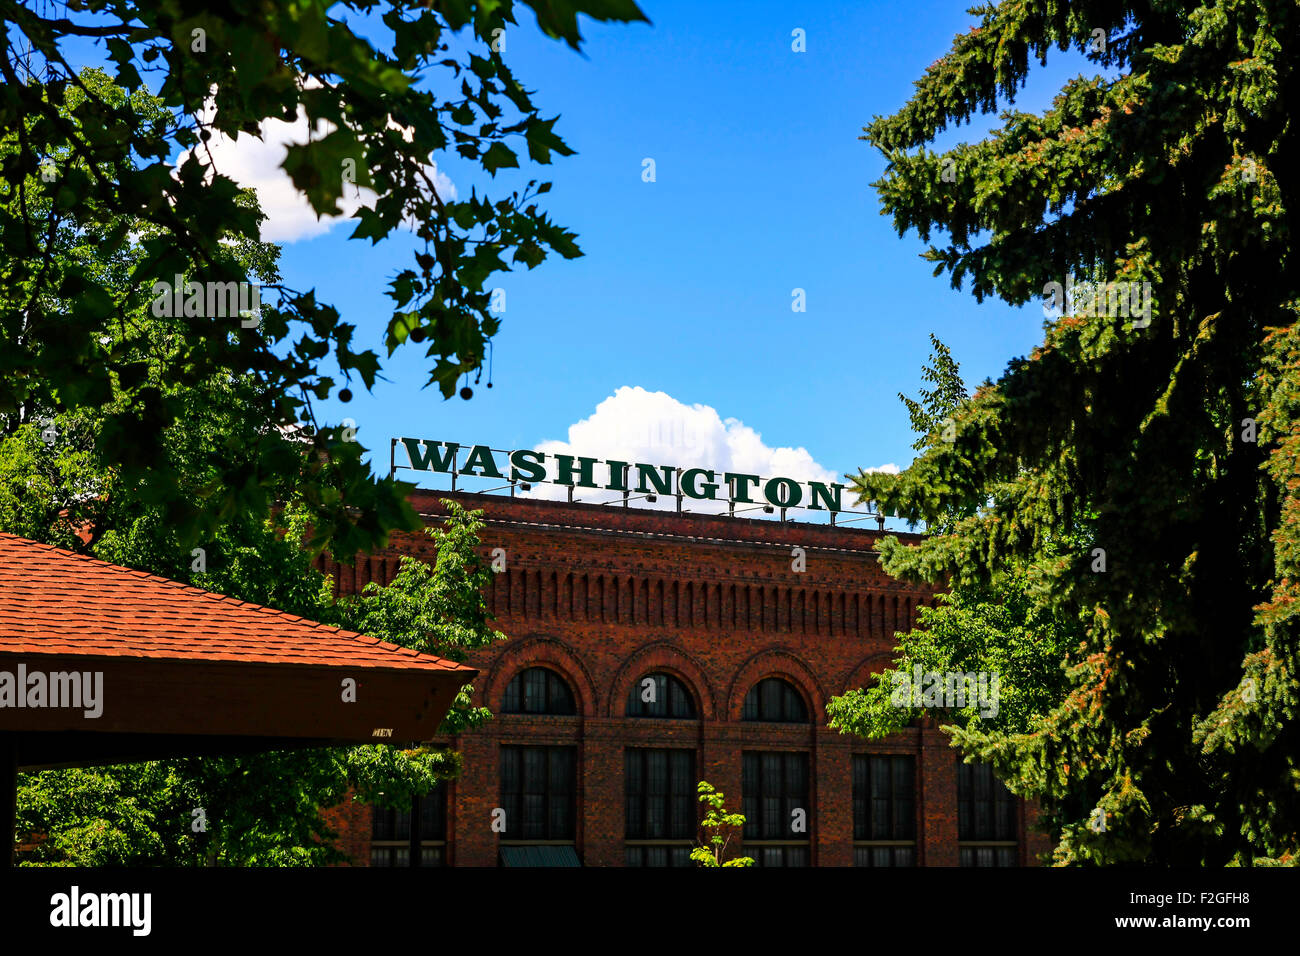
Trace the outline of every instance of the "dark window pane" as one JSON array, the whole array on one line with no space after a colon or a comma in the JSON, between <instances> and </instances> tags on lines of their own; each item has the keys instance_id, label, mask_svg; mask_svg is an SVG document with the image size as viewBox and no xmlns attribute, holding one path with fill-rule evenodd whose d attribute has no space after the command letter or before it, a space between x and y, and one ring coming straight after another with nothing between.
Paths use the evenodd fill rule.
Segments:
<instances>
[{"instance_id":1,"label":"dark window pane","mask_svg":"<svg viewBox=\"0 0 1300 956\"><path fill-rule=\"evenodd\" d=\"M670 820L669 835L671 839L691 839L695 836L697 818L696 814L697 800L694 767L695 755L693 751L674 750L670 752L670 787L668 796Z\"/></svg>"},{"instance_id":2,"label":"dark window pane","mask_svg":"<svg viewBox=\"0 0 1300 956\"><path fill-rule=\"evenodd\" d=\"M853 779L854 839L859 840L910 840L915 838L914 760L911 756L855 755L853 759Z\"/></svg>"},{"instance_id":3,"label":"dark window pane","mask_svg":"<svg viewBox=\"0 0 1300 956\"><path fill-rule=\"evenodd\" d=\"M625 864L630 867L680 868L695 866L689 855L692 847L685 845L657 845L653 846L630 846L625 848Z\"/></svg>"},{"instance_id":4,"label":"dark window pane","mask_svg":"<svg viewBox=\"0 0 1300 956\"><path fill-rule=\"evenodd\" d=\"M854 860L855 866L871 867L911 867L915 865L915 851L913 847L865 846L859 846L854 849Z\"/></svg>"},{"instance_id":5,"label":"dark window pane","mask_svg":"<svg viewBox=\"0 0 1300 956\"><path fill-rule=\"evenodd\" d=\"M371 865L378 867L405 867L409 865L409 849L405 847L371 847Z\"/></svg>"},{"instance_id":6,"label":"dark window pane","mask_svg":"<svg viewBox=\"0 0 1300 956\"><path fill-rule=\"evenodd\" d=\"M625 751L625 800L627 827L625 835L627 839L694 839L697 821L694 770L694 752L687 750L656 750L633 748Z\"/></svg>"},{"instance_id":7,"label":"dark window pane","mask_svg":"<svg viewBox=\"0 0 1300 956\"><path fill-rule=\"evenodd\" d=\"M762 794L760 806L761 812L761 835L767 839L778 839L782 837L781 803L783 762L781 754L771 753L762 753L761 758L762 765L761 780Z\"/></svg>"},{"instance_id":8,"label":"dark window pane","mask_svg":"<svg viewBox=\"0 0 1300 956\"><path fill-rule=\"evenodd\" d=\"M505 713L518 713L522 711L522 700L521 695L522 687L520 679L517 675L508 685L503 697L502 710Z\"/></svg>"},{"instance_id":9,"label":"dark window pane","mask_svg":"<svg viewBox=\"0 0 1300 956\"><path fill-rule=\"evenodd\" d=\"M788 867L808 867L810 864L810 847L791 846L785 848L785 865Z\"/></svg>"},{"instance_id":10,"label":"dark window pane","mask_svg":"<svg viewBox=\"0 0 1300 956\"><path fill-rule=\"evenodd\" d=\"M501 751L501 806L506 812L504 836L514 839L539 840L571 839L574 831L576 755L572 747L534 747L502 746Z\"/></svg>"},{"instance_id":11,"label":"dark window pane","mask_svg":"<svg viewBox=\"0 0 1300 956\"><path fill-rule=\"evenodd\" d=\"M546 832L546 807L544 795L536 794L524 794L523 801L522 839L544 839Z\"/></svg>"},{"instance_id":12,"label":"dark window pane","mask_svg":"<svg viewBox=\"0 0 1300 956\"><path fill-rule=\"evenodd\" d=\"M806 867L810 865L810 849L806 846L763 846L745 851L755 860L755 866L768 867Z\"/></svg>"},{"instance_id":13,"label":"dark window pane","mask_svg":"<svg viewBox=\"0 0 1300 956\"><path fill-rule=\"evenodd\" d=\"M805 797L808 791L808 764L801 754L785 754L784 758L785 770L785 794L800 806L806 801Z\"/></svg>"},{"instance_id":14,"label":"dark window pane","mask_svg":"<svg viewBox=\"0 0 1300 956\"><path fill-rule=\"evenodd\" d=\"M852 805L854 825L854 840L870 839L870 823L871 819L869 797L870 789L869 765L868 760L861 756L854 756L852 760Z\"/></svg>"},{"instance_id":15,"label":"dark window pane","mask_svg":"<svg viewBox=\"0 0 1300 956\"><path fill-rule=\"evenodd\" d=\"M1018 806L1015 796L1008 791L1004 784L993 775L991 766L984 764L963 764L958 765L958 787L959 839L966 841L1010 841L1018 839Z\"/></svg>"},{"instance_id":16,"label":"dark window pane","mask_svg":"<svg viewBox=\"0 0 1300 956\"><path fill-rule=\"evenodd\" d=\"M550 828L548 833L556 835L561 838L570 834L570 810L568 804L562 800L555 800L550 805Z\"/></svg>"},{"instance_id":17,"label":"dark window pane","mask_svg":"<svg viewBox=\"0 0 1300 956\"><path fill-rule=\"evenodd\" d=\"M894 793L894 839L915 839L916 822L915 807L915 764L912 756L897 756L892 759Z\"/></svg>"},{"instance_id":18,"label":"dark window pane","mask_svg":"<svg viewBox=\"0 0 1300 956\"><path fill-rule=\"evenodd\" d=\"M993 847L960 847L960 865L964 867L1018 867L1018 848L1009 846Z\"/></svg>"},{"instance_id":19,"label":"dark window pane","mask_svg":"<svg viewBox=\"0 0 1300 956\"><path fill-rule=\"evenodd\" d=\"M574 800L576 754L572 748L557 747L549 748L551 759L551 789L549 796L551 811L551 828L547 839L571 839L575 833L574 820L575 813Z\"/></svg>"},{"instance_id":20,"label":"dark window pane","mask_svg":"<svg viewBox=\"0 0 1300 956\"><path fill-rule=\"evenodd\" d=\"M693 699L683 683L672 675L660 673L646 675L634 682L628 697L626 712L629 717L693 719L696 715ZM645 684L647 680L653 681L653 686ZM651 700L644 699L649 695Z\"/></svg>"},{"instance_id":21,"label":"dark window pane","mask_svg":"<svg viewBox=\"0 0 1300 956\"><path fill-rule=\"evenodd\" d=\"M986 772L976 772L974 779L974 792L973 796L974 818L974 830L984 839L989 839L994 832L993 823L992 789L991 785L992 779L990 774ZM983 771L982 767L978 769Z\"/></svg>"},{"instance_id":22,"label":"dark window pane","mask_svg":"<svg viewBox=\"0 0 1300 956\"><path fill-rule=\"evenodd\" d=\"M668 677L672 717L686 719L695 717L694 701L684 685L676 679Z\"/></svg>"},{"instance_id":23,"label":"dark window pane","mask_svg":"<svg viewBox=\"0 0 1300 956\"><path fill-rule=\"evenodd\" d=\"M417 840L442 840L446 838L445 826L446 816L446 787L440 784L427 794L417 799L417 809L420 822Z\"/></svg>"},{"instance_id":24,"label":"dark window pane","mask_svg":"<svg viewBox=\"0 0 1300 956\"><path fill-rule=\"evenodd\" d=\"M547 759L548 755L545 748L524 747L523 752L523 793L528 794L544 794L545 788Z\"/></svg>"},{"instance_id":25,"label":"dark window pane","mask_svg":"<svg viewBox=\"0 0 1300 956\"><path fill-rule=\"evenodd\" d=\"M394 810L394 839L401 840L409 840L411 829L411 815L409 810Z\"/></svg>"},{"instance_id":26,"label":"dark window pane","mask_svg":"<svg viewBox=\"0 0 1300 956\"><path fill-rule=\"evenodd\" d=\"M807 825L812 816L809 801L808 757L805 753L744 752L742 759L742 812L747 817L743 836L748 840L809 840ZM803 810L804 832L797 832L792 829L795 810Z\"/></svg>"},{"instance_id":27,"label":"dark window pane","mask_svg":"<svg viewBox=\"0 0 1300 956\"><path fill-rule=\"evenodd\" d=\"M667 754L663 751L648 751L645 755L647 766L647 836L651 839L662 839L666 836L667 812L667 771L668 765Z\"/></svg>"},{"instance_id":28,"label":"dark window pane","mask_svg":"<svg viewBox=\"0 0 1300 956\"><path fill-rule=\"evenodd\" d=\"M372 841L389 841L394 839L393 835L395 828L394 811L386 807L375 805L372 810Z\"/></svg>"},{"instance_id":29,"label":"dark window pane","mask_svg":"<svg viewBox=\"0 0 1300 956\"><path fill-rule=\"evenodd\" d=\"M565 682L557 675L548 671L550 687L549 686L547 714L571 715L576 713L576 709L571 691Z\"/></svg>"},{"instance_id":30,"label":"dark window pane","mask_svg":"<svg viewBox=\"0 0 1300 956\"><path fill-rule=\"evenodd\" d=\"M625 803L626 823L625 836L630 839L644 838L645 829L644 782L644 762L639 755L639 751L628 750L625 759Z\"/></svg>"},{"instance_id":31,"label":"dark window pane","mask_svg":"<svg viewBox=\"0 0 1300 956\"><path fill-rule=\"evenodd\" d=\"M759 682L747 693L742 712L742 719L749 721L788 722L808 722L808 710L801 695L789 682L779 678L766 678Z\"/></svg>"},{"instance_id":32,"label":"dark window pane","mask_svg":"<svg viewBox=\"0 0 1300 956\"><path fill-rule=\"evenodd\" d=\"M523 674L524 686L524 699L523 708L525 713L545 713L547 683L547 671L535 668L526 670Z\"/></svg>"},{"instance_id":33,"label":"dark window pane","mask_svg":"<svg viewBox=\"0 0 1300 956\"><path fill-rule=\"evenodd\" d=\"M746 819L743 830L744 839L758 839L760 831L758 811L761 789L759 781L759 754L745 751L742 758L742 813Z\"/></svg>"},{"instance_id":34,"label":"dark window pane","mask_svg":"<svg viewBox=\"0 0 1300 956\"><path fill-rule=\"evenodd\" d=\"M503 698L502 713L520 713L562 715L572 715L577 712L571 689L560 675L546 668L536 667L526 669L515 676L507 687Z\"/></svg>"},{"instance_id":35,"label":"dark window pane","mask_svg":"<svg viewBox=\"0 0 1300 956\"><path fill-rule=\"evenodd\" d=\"M801 722L806 720L806 710L802 699L794 689L788 684L784 684L783 689L781 709L783 719L788 722Z\"/></svg>"}]
</instances>

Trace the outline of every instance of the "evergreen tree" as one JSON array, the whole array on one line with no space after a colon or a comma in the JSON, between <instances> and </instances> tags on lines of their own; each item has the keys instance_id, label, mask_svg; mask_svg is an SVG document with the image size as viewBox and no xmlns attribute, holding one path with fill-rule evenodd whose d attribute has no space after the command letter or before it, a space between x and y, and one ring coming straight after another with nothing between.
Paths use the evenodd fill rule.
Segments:
<instances>
[{"instance_id":1,"label":"evergreen tree","mask_svg":"<svg viewBox=\"0 0 1300 956\"><path fill-rule=\"evenodd\" d=\"M1025 574L1000 569L986 581L965 581L938 595L938 605L918 608L918 628L895 635L897 656L892 667L883 669L871 686L850 691L827 702L829 726L873 739L903 730L923 713L947 720L946 731L959 726L974 730L1028 731L1035 721L1046 714L1065 684L1061 663L1070 644L1082 638L1075 622L1052 620L1048 607L1035 599L1033 581ZM921 451L953 439L955 417L968 401L968 393L950 349L931 333L932 353L920 377L933 387L921 389L916 400L900 394L918 438L913 447ZM985 675L984 700L974 696L976 684L961 683L964 697L950 708L945 701L932 707L912 696L917 668L924 675ZM932 534L946 534L970 508L934 516L926 528ZM882 539L882 548L898 548L897 538Z\"/></svg>"},{"instance_id":2,"label":"evergreen tree","mask_svg":"<svg viewBox=\"0 0 1300 956\"><path fill-rule=\"evenodd\" d=\"M966 509L969 514L915 548L881 545L888 571L969 585L1021 570L1035 582L1033 598L1050 620L1077 620L1085 631L1067 657L1067 685L1042 721L1026 732L957 731L962 748L992 762L1015 792L1038 796L1062 830L1062 862L1192 864L1294 862L1300 835L1300 503L1293 492L1300 477L1300 273L1290 260L1300 169L1296 127L1288 112L1300 95L1300 10L1292 0L1123 4L1009 0L972 9L979 22L924 73L912 98L895 115L873 119L864 136L889 162L878 192L900 235L914 227L929 247L924 255L957 286L1018 305L1045 296L1045 341L957 411L952 442L931 443L901 476L858 475L859 495L908 520L937 521ZM993 135L940 153L926 148L940 131L1013 101L1031 66L1053 51L1080 53L1106 74L1071 78L1042 115L1006 108Z\"/></svg>"}]
</instances>

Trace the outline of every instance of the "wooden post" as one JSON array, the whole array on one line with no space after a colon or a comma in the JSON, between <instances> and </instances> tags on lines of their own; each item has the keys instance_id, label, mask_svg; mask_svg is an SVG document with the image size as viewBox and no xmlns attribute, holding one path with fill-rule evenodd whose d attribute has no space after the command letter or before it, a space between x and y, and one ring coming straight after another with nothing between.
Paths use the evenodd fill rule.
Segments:
<instances>
[{"instance_id":1,"label":"wooden post","mask_svg":"<svg viewBox=\"0 0 1300 956\"><path fill-rule=\"evenodd\" d=\"M15 843L17 773L17 735L13 733L0 733L0 825L6 845L0 855L0 868L8 868L13 866L13 855Z\"/></svg>"}]
</instances>

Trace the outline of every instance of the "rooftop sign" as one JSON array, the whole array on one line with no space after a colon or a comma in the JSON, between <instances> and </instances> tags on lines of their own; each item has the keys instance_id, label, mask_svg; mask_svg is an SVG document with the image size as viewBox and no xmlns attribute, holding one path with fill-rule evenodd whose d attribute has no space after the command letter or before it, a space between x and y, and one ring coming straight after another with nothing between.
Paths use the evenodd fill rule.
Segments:
<instances>
[{"instance_id":1,"label":"rooftop sign","mask_svg":"<svg viewBox=\"0 0 1300 956\"><path fill-rule=\"evenodd\" d=\"M396 448L399 443L405 448L411 469L453 475L464 475L502 480L527 487L534 483L553 483L575 489L621 492L626 503L634 495L652 501L660 494L677 496L679 505L683 498L728 502L733 515L738 503L767 509L803 508L829 512L833 515L842 511L842 483L802 482L786 477L765 478L752 474L639 463L562 454L551 454L525 449L503 452L485 446L402 438L392 440L393 468L400 467L396 463Z\"/></svg>"}]
</instances>

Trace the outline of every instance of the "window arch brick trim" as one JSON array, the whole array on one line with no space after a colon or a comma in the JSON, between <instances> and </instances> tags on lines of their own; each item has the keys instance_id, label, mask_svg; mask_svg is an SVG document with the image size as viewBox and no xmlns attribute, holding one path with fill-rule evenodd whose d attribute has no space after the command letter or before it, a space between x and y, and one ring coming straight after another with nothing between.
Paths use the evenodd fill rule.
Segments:
<instances>
[{"instance_id":1,"label":"window arch brick trim","mask_svg":"<svg viewBox=\"0 0 1300 956\"><path fill-rule=\"evenodd\" d=\"M537 637L525 640L506 649L492 665L489 677L485 685L483 698L494 713L501 713L504 693L511 680L521 672L531 667L543 667L551 669L563 677L574 695L577 715L581 717L593 717L597 715L598 699L591 675L578 656L564 642L548 637Z\"/></svg>"},{"instance_id":2,"label":"window arch brick trim","mask_svg":"<svg viewBox=\"0 0 1300 956\"><path fill-rule=\"evenodd\" d=\"M868 686L872 678L886 668L892 666L897 652L878 652L868 656L859 663L850 674L840 694Z\"/></svg>"},{"instance_id":3,"label":"window arch brick trim","mask_svg":"<svg viewBox=\"0 0 1300 956\"><path fill-rule=\"evenodd\" d=\"M726 714L729 721L741 722L745 698L750 689L764 678L778 677L789 681L801 695L809 709L810 721L818 726L826 723L825 706L827 695L811 669L795 654L788 649L764 649L748 659L740 668L728 689Z\"/></svg>"},{"instance_id":4,"label":"window arch brick trim","mask_svg":"<svg viewBox=\"0 0 1300 956\"><path fill-rule=\"evenodd\" d=\"M627 698L633 681L646 674L657 672L668 673L682 681L694 698L700 719L713 720L717 715L714 693L702 667L687 653L674 645L664 642L655 642L638 649L620 668L607 696L607 715L616 718L625 717Z\"/></svg>"}]
</instances>

